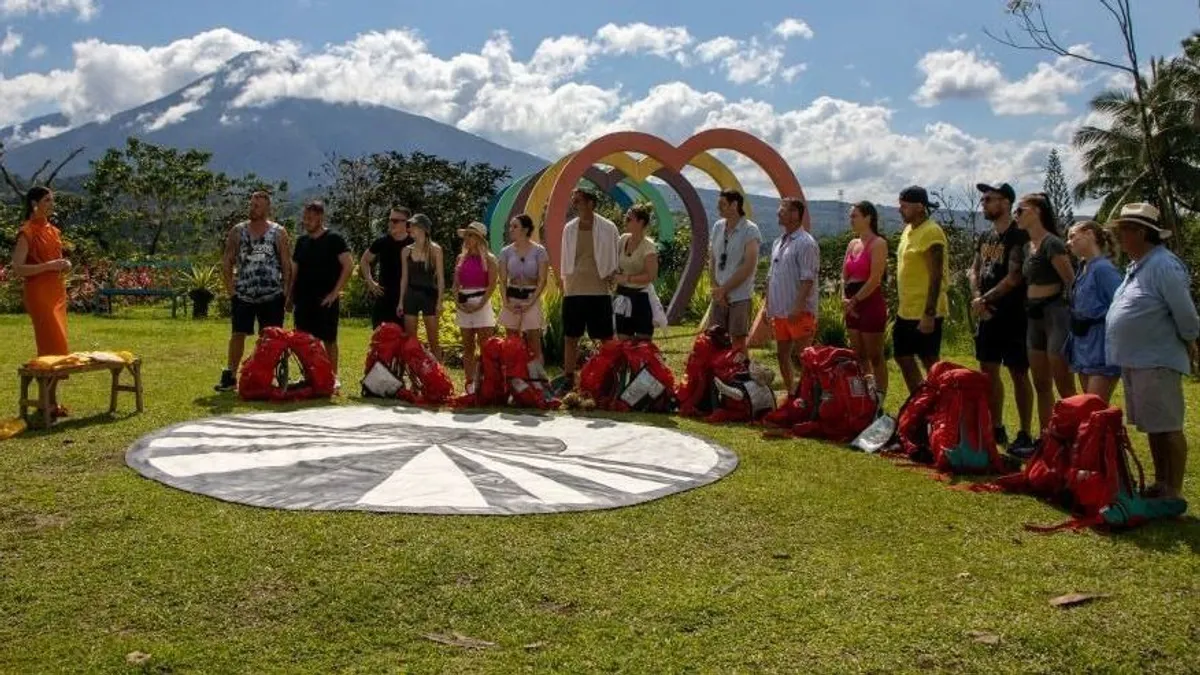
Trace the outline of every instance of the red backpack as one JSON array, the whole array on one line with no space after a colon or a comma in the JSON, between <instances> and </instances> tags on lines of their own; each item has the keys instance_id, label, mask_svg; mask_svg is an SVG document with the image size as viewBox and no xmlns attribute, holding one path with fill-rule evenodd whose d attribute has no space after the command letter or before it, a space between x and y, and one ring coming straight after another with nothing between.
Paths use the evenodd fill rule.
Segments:
<instances>
[{"instance_id":1,"label":"red backpack","mask_svg":"<svg viewBox=\"0 0 1200 675\"><path fill-rule=\"evenodd\" d=\"M1004 464L996 449L989 405L990 380L987 375L944 360L935 364L930 370L925 380L900 409L897 425L897 432L903 453L916 462L931 464L942 473L985 473L1003 470Z\"/></svg>"},{"instance_id":2,"label":"red backpack","mask_svg":"<svg viewBox=\"0 0 1200 675\"><path fill-rule=\"evenodd\" d=\"M808 347L801 353L803 372L798 388L784 405L768 414L764 419L767 424L790 429L795 436L824 438L838 442L850 442L869 426L878 415L879 405L876 393L863 376L857 357L852 350L834 347Z\"/></svg>"},{"instance_id":3,"label":"red backpack","mask_svg":"<svg viewBox=\"0 0 1200 675\"><path fill-rule=\"evenodd\" d=\"M1068 473L1072 462L1072 451L1081 428L1091 415L1108 407L1101 397L1089 394L1081 394L1057 401L1054 406L1052 416L1038 443L1035 451L1019 473L1003 476L990 485L977 486L976 491L990 491L994 490L1032 494L1053 501L1061 501L1066 497Z\"/></svg>"},{"instance_id":4,"label":"red backpack","mask_svg":"<svg viewBox=\"0 0 1200 675\"><path fill-rule=\"evenodd\" d=\"M268 327L260 333L253 354L242 364L238 384L239 397L245 400L293 401L317 398L327 398L333 395L336 377L330 360L322 342L310 334L299 331L290 332L278 327ZM295 356L300 365L303 378L299 383L287 383L286 364L291 355Z\"/></svg>"},{"instance_id":5,"label":"red backpack","mask_svg":"<svg viewBox=\"0 0 1200 675\"><path fill-rule=\"evenodd\" d=\"M675 405L675 377L655 343L647 340L629 340L623 342L624 363L627 383L615 402L615 409L621 411L671 412Z\"/></svg>"},{"instance_id":6,"label":"red backpack","mask_svg":"<svg viewBox=\"0 0 1200 675\"><path fill-rule=\"evenodd\" d=\"M611 340L601 344L597 352L586 361L580 370L578 388L580 393L593 400L596 408L602 410L613 410L624 385L626 366L625 350L622 341Z\"/></svg>"}]
</instances>

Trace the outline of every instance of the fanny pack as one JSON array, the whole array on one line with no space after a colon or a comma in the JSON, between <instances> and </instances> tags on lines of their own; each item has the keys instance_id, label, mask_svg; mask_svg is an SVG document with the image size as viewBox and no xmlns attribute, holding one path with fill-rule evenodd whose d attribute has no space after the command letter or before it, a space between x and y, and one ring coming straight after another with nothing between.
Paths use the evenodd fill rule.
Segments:
<instances>
[{"instance_id":1,"label":"fanny pack","mask_svg":"<svg viewBox=\"0 0 1200 675\"><path fill-rule=\"evenodd\" d=\"M519 300L526 300L531 298L535 289L510 286L506 287L506 297Z\"/></svg>"},{"instance_id":2,"label":"fanny pack","mask_svg":"<svg viewBox=\"0 0 1200 675\"><path fill-rule=\"evenodd\" d=\"M474 291L472 292L458 292L457 299L458 303L462 304L473 298L477 298L483 296L487 291Z\"/></svg>"},{"instance_id":3,"label":"fanny pack","mask_svg":"<svg viewBox=\"0 0 1200 675\"><path fill-rule=\"evenodd\" d=\"M856 281L854 282L849 282L845 283L844 293L844 297L849 298L854 296L864 287L866 282Z\"/></svg>"},{"instance_id":4,"label":"fanny pack","mask_svg":"<svg viewBox=\"0 0 1200 675\"><path fill-rule=\"evenodd\" d=\"M1105 324L1105 318L1091 319L1086 319L1077 317L1073 315L1070 322L1070 329L1073 335L1077 337L1083 337L1087 335L1093 327Z\"/></svg>"}]
</instances>

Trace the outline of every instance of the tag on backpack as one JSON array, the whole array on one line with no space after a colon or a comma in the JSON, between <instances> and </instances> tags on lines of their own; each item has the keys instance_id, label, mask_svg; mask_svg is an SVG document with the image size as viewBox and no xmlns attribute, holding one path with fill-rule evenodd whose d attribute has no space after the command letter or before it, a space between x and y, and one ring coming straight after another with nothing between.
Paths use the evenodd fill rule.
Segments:
<instances>
[{"instance_id":1,"label":"tag on backpack","mask_svg":"<svg viewBox=\"0 0 1200 675\"><path fill-rule=\"evenodd\" d=\"M855 439L851 442L850 447L863 452L871 454L877 453L884 449L895 434L897 421L889 415L881 415Z\"/></svg>"}]
</instances>

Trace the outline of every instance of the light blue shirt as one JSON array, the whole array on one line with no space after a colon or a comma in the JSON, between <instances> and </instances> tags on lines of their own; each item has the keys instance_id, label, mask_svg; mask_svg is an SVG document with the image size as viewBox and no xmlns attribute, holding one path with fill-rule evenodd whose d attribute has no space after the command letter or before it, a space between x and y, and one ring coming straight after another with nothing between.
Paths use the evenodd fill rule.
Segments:
<instances>
[{"instance_id":1,"label":"light blue shirt","mask_svg":"<svg viewBox=\"0 0 1200 675\"><path fill-rule=\"evenodd\" d=\"M720 219L715 223L710 236L711 252L716 285L723 285L731 279L742 264L747 243L753 241L757 249L762 239L760 231L755 223L742 217L731 232L726 231L726 219ZM755 276L753 271L744 281L728 293L727 297L730 302L748 301L752 295Z\"/></svg>"},{"instance_id":2,"label":"light blue shirt","mask_svg":"<svg viewBox=\"0 0 1200 675\"><path fill-rule=\"evenodd\" d=\"M818 310L819 290L816 285L820 267L819 245L808 232L801 228L790 234L785 233L773 243L767 286L769 315L773 318L786 318L792 313L798 300L799 284L804 281L812 281L813 285L806 299L804 310L816 316Z\"/></svg>"},{"instance_id":3,"label":"light blue shirt","mask_svg":"<svg viewBox=\"0 0 1200 675\"><path fill-rule=\"evenodd\" d=\"M1124 281L1116 290L1106 316L1106 355L1108 363L1130 369L1167 368L1185 374L1191 372L1186 344L1200 338L1200 317L1190 294L1190 276L1184 262L1162 246L1157 246L1140 260L1128 266Z\"/></svg>"}]
</instances>

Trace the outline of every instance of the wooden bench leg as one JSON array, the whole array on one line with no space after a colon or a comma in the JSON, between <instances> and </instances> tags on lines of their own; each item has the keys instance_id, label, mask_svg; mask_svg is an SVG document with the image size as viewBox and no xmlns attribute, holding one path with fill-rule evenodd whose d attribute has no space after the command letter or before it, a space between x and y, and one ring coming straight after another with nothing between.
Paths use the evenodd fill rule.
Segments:
<instances>
[{"instance_id":1,"label":"wooden bench leg","mask_svg":"<svg viewBox=\"0 0 1200 675\"><path fill-rule=\"evenodd\" d=\"M19 409L18 411L20 419L28 421L27 419L29 388L33 378L28 375L22 375L21 378L19 398Z\"/></svg>"},{"instance_id":2,"label":"wooden bench leg","mask_svg":"<svg viewBox=\"0 0 1200 675\"><path fill-rule=\"evenodd\" d=\"M42 415L44 428L49 430L53 423L53 409L50 403L50 395L53 378L38 377L39 399L39 407Z\"/></svg>"},{"instance_id":3,"label":"wooden bench leg","mask_svg":"<svg viewBox=\"0 0 1200 675\"><path fill-rule=\"evenodd\" d=\"M111 383L110 404L109 413L112 414L116 413L117 409L117 402L120 383L121 368L115 368L111 370Z\"/></svg>"}]
</instances>

